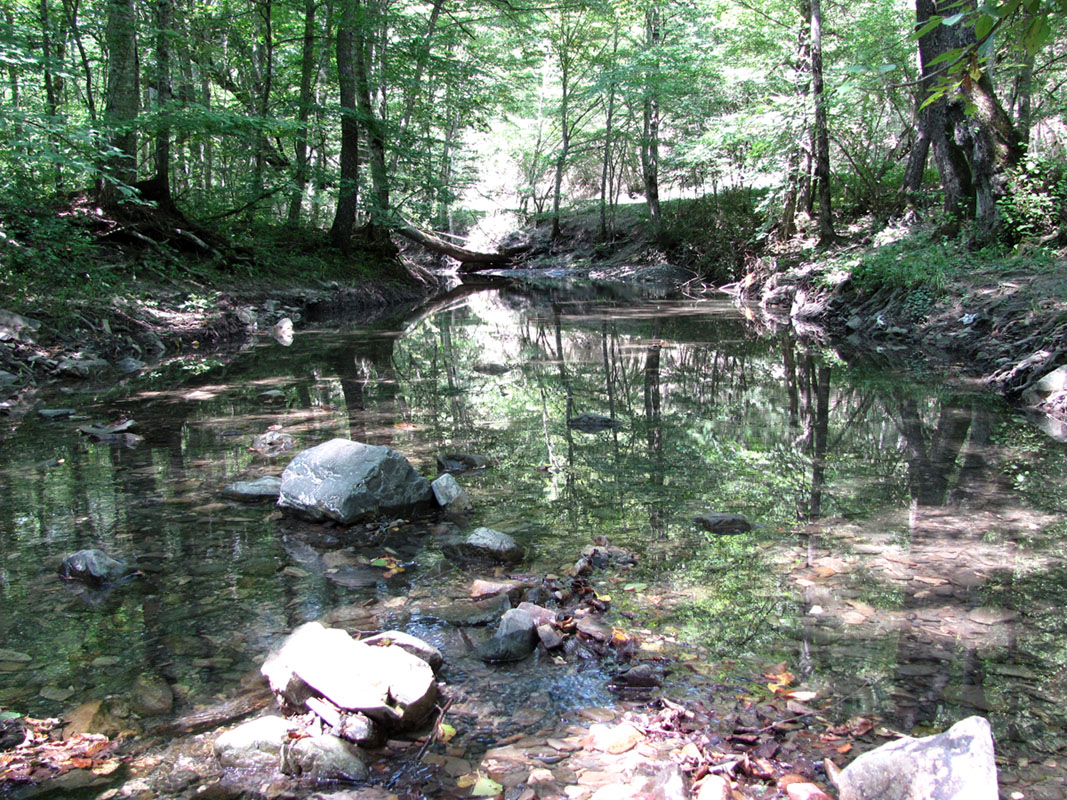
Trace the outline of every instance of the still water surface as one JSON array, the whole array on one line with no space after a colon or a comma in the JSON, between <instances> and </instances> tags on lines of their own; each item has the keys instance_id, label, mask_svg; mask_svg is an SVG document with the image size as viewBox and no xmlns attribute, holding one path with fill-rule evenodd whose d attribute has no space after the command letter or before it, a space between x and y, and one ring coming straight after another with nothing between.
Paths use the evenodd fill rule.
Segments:
<instances>
[{"instance_id":1,"label":"still water surface","mask_svg":"<svg viewBox=\"0 0 1067 800\"><path fill-rule=\"evenodd\" d=\"M230 692L285 632L338 606L362 603L457 654L463 645L446 627L412 617L407 604L462 596L472 576L441 557L426 526L403 525L373 543L340 530L295 528L269 506L245 506L220 499L219 489L234 480L279 473L292 452L271 458L250 450L254 437L272 428L294 435L300 449L338 436L392 446L432 479L438 452L484 454L493 466L458 478L475 503L469 523L507 531L528 548L527 573L562 572L596 535L636 552L639 563L625 575L601 574L596 578L636 640L691 649L676 691L698 693L705 681L783 661L803 685L837 700L829 715L875 714L891 729L922 734L978 712L992 719L1008 785L1023 758L1030 779L1060 780L1067 741L1067 565L1067 452L997 400L973 388L843 360L784 334L756 336L728 303L621 298L562 284L464 292L385 326L347 324L299 332L290 348L263 337L233 360L213 357L171 363L109 390L66 392L46 402L77 409L77 418L50 422L33 415L5 432L0 449L0 646L31 658L0 662L0 706L36 715L56 715L89 698L111 696L119 706L138 675L159 675L174 689L179 712ZM610 702L601 668L553 670L539 661L481 688L508 715L532 698L544 710ZM94 546L143 566L145 576L102 595L79 593L55 575L63 554ZM692 517L707 511L739 512L759 525L753 533L726 537L699 531ZM131 418L143 439L137 446L90 442L76 427ZM620 427L586 434L566 423L583 412L614 417ZM451 682L485 679L485 671L456 656ZM389 553L409 566L390 578L368 562Z\"/></svg>"}]
</instances>

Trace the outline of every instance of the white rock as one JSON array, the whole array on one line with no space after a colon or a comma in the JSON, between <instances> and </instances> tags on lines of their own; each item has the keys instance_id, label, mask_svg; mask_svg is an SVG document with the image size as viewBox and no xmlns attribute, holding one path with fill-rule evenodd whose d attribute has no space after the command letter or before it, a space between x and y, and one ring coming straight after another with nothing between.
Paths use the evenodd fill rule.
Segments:
<instances>
[{"instance_id":1,"label":"white rock","mask_svg":"<svg viewBox=\"0 0 1067 800\"><path fill-rule=\"evenodd\" d=\"M944 733L922 738L904 737L860 756L841 772L837 779L841 800L998 800L998 785L991 728L987 720L973 715L957 723Z\"/></svg>"}]
</instances>

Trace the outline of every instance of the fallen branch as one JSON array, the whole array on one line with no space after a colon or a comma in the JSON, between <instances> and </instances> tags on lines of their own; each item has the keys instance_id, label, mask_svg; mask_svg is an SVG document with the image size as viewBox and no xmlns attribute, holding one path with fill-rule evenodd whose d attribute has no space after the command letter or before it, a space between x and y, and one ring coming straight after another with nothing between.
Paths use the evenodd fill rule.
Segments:
<instances>
[{"instance_id":1,"label":"fallen branch","mask_svg":"<svg viewBox=\"0 0 1067 800\"><path fill-rule=\"evenodd\" d=\"M511 259L509 255L501 253L488 253L475 251L447 242L436 236L420 230L411 225L407 225L396 229L396 233L420 245L433 252L448 256L461 263L461 270L465 272L475 272L481 269L487 269L507 265Z\"/></svg>"}]
</instances>

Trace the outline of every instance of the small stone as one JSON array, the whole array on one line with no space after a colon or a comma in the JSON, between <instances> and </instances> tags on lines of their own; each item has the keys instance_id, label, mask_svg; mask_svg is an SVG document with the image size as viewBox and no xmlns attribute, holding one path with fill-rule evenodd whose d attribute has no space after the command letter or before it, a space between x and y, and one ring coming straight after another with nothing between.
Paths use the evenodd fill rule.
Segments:
<instances>
[{"instance_id":1,"label":"small stone","mask_svg":"<svg viewBox=\"0 0 1067 800\"><path fill-rule=\"evenodd\" d=\"M147 363L131 357L125 357L114 363L115 369L120 373L126 375L132 374L138 372L146 366Z\"/></svg>"},{"instance_id":2,"label":"small stone","mask_svg":"<svg viewBox=\"0 0 1067 800\"><path fill-rule=\"evenodd\" d=\"M730 782L721 776L717 775L708 775L702 780L696 796L696 800L732 800L732 795Z\"/></svg>"},{"instance_id":3,"label":"small stone","mask_svg":"<svg viewBox=\"0 0 1067 800\"><path fill-rule=\"evenodd\" d=\"M624 722L618 725L598 724L591 726L589 734L585 742L586 748L600 751L615 755L627 752L646 739L644 734L630 723Z\"/></svg>"},{"instance_id":4,"label":"small stone","mask_svg":"<svg viewBox=\"0 0 1067 800\"><path fill-rule=\"evenodd\" d=\"M289 725L281 716L266 716L245 723L221 735L214 743L214 751L221 765L225 767L248 768L259 766L272 766L277 764L283 744L288 739Z\"/></svg>"},{"instance_id":5,"label":"small stone","mask_svg":"<svg viewBox=\"0 0 1067 800\"><path fill-rule=\"evenodd\" d=\"M337 737L328 734L298 739L289 742L282 748L281 761L281 770L284 774L306 778L312 781L364 781L368 776L369 770L358 748Z\"/></svg>"},{"instance_id":6,"label":"small stone","mask_svg":"<svg viewBox=\"0 0 1067 800\"><path fill-rule=\"evenodd\" d=\"M446 472L431 483L431 488L438 504L451 513L461 513L469 510L472 506L471 502L452 474Z\"/></svg>"},{"instance_id":7,"label":"small stone","mask_svg":"<svg viewBox=\"0 0 1067 800\"><path fill-rule=\"evenodd\" d=\"M520 561L523 556L523 550L512 537L507 534L485 527L479 527L467 535L449 536L441 542L442 550L448 557L463 561L490 561L512 563Z\"/></svg>"},{"instance_id":8,"label":"small stone","mask_svg":"<svg viewBox=\"0 0 1067 800\"><path fill-rule=\"evenodd\" d=\"M563 645L564 639L562 635L554 628L550 625L546 624L541 624L536 627L537 634L543 646L547 649L554 649Z\"/></svg>"},{"instance_id":9,"label":"small stone","mask_svg":"<svg viewBox=\"0 0 1067 800\"><path fill-rule=\"evenodd\" d=\"M123 728L121 721L112 716L101 700L93 700L83 704L63 717L68 723L63 730L63 738L68 739L81 734L101 734L109 737L119 733Z\"/></svg>"},{"instance_id":10,"label":"small stone","mask_svg":"<svg viewBox=\"0 0 1067 800\"><path fill-rule=\"evenodd\" d=\"M66 687L46 686L41 688L38 694L43 698L57 702L63 702L72 696L75 692L74 688Z\"/></svg>"}]
</instances>

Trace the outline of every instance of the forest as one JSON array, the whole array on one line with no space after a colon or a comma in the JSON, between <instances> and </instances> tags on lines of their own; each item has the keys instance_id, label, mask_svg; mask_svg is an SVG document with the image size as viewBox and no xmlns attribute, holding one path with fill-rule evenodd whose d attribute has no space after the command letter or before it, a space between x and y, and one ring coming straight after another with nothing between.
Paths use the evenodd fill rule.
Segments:
<instances>
[{"instance_id":1,"label":"forest","mask_svg":"<svg viewBox=\"0 0 1067 800\"><path fill-rule=\"evenodd\" d=\"M11 294L43 270L55 281L69 272L79 288L100 278L77 267L100 240L134 245L166 265L182 252L254 274L248 243L275 243L293 249L337 251L351 266L364 254L392 251L390 234L400 231L441 250L502 210L512 211L513 228L537 223L559 239L561 214L574 209L595 212L599 240L609 245L620 235L620 209L638 209L642 226L676 244L668 229L689 213L704 228L700 203L714 198L716 215L748 215L744 250L792 238L799 228L827 247L853 222L921 221L976 248L998 243L1062 244L1067 196L1063 149L1067 55L1062 0L917 0L916 4L871 0L845 4L808 0L590 0L541 4L523 0L38 0L4 0L0 32L3 71L0 137L0 278ZM703 269L718 282L738 278L737 269Z\"/></svg>"}]
</instances>

